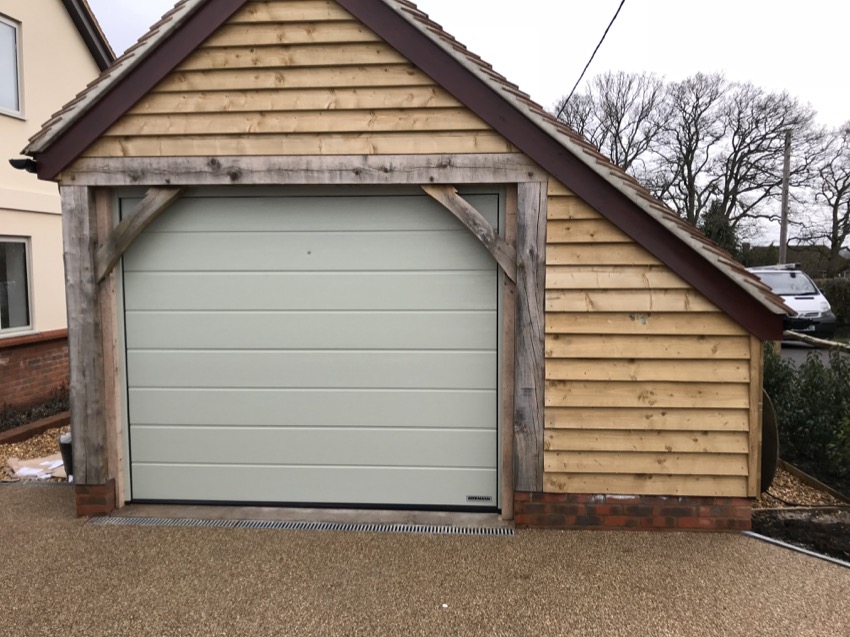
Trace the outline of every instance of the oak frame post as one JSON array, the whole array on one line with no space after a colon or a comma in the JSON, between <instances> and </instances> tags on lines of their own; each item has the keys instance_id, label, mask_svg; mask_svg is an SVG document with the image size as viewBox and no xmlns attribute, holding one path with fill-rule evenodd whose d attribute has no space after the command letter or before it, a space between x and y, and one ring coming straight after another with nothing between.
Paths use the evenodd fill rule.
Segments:
<instances>
[{"instance_id":1,"label":"oak frame post","mask_svg":"<svg viewBox=\"0 0 850 637\"><path fill-rule=\"evenodd\" d=\"M501 328L502 332L501 363L501 420L499 424L501 477L500 487L501 491L501 520L514 520L514 431L515 365L516 315L516 282L505 276L502 291L502 313ZM517 210L517 189L515 185L508 185L506 189L506 202L504 239L510 246L516 246Z\"/></svg>"},{"instance_id":2,"label":"oak frame post","mask_svg":"<svg viewBox=\"0 0 850 637\"><path fill-rule=\"evenodd\" d=\"M116 272L113 268L99 283L99 300L102 329L104 387L104 416L105 420L109 479L115 479L116 495L116 507L123 507L125 500L125 477L123 469L123 455L124 449L123 438L125 434L121 415L122 391L119 381L121 377L119 369L120 361L118 337L119 332L116 290ZM110 236L114 226L113 205L114 195L109 189L97 188L95 193L98 239L99 246Z\"/></svg>"},{"instance_id":3,"label":"oak frame post","mask_svg":"<svg viewBox=\"0 0 850 637\"><path fill-rule=\"evenodd\" d=\"M93 189L85 187L65 186L60 188L61 197L70 365L70 408L72 435L74 447L74 480L77 485L102 485L108 481L107 436L104 393L103 342L99 286L95 272L95 254L97 235L97 214Z\"/></svg>"},{"instance_id":4,"label":"oak frame post","mask_svg":"<svg viewBox=\"0 0 850 637\"><path fill-rule=\"evenodd\" d=\"M545 261L547 209L547 187L540 183L520 183L518 187L517 222L517 270L514 419L514 442L515 490L525 492L541 492L543 488L544 398L545 383L544 356L544 329Z\"/></svg>"}]
</instances>

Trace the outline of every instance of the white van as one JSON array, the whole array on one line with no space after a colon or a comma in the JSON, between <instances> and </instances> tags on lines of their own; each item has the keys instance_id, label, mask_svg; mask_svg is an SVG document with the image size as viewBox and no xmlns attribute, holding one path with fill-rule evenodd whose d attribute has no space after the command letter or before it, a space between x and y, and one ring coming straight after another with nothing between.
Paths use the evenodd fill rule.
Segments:
<instances>
[{"instance_id":1,"label":"white van","mask_svg":"<svg viewBox=\"0 0 850 637\"><path fill-rule=\"evenodd\" d=\"M800 269L798 264L784 264L786 265L752 267L747 269L757 276L777 294L781 296L786 305L796 312L796 316L788 316L785 320L785 328L797 332L809 334L821 338L831 339L836 329L836 318L831 310L831 306L812 280Z\"/></svg>"}]
</instances>

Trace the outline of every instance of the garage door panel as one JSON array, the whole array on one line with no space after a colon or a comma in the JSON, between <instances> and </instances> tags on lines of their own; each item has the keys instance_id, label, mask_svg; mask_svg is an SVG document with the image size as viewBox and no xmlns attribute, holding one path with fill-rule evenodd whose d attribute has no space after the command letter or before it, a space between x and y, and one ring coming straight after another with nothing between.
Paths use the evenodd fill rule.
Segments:
<instances>
[{"instance_id":1,"label":"garage door panel","mask_svg":"<svg viewBox=\"0 0 850 637\"><path fill-rule=\"evenodd\" d=\"M138 500L158 500L281 503L320 502L330 504L370 504L414 506L429 506L435 504L435 494L444 494L439 503L445 506L494 506L496 502L495 486L497 479L496 469L454 469L326 467L286 467L274 466L252 467L249 472L242 466L139 464L134 467L133 499ZM490 501L469 502L468 497L490 497Z\"/></svg>"},{"instance_id":2,"label":"garage door panel","mask_svg":"<svg viewBox=\"0 0 850 637\"><path fill-rule=\"evenodd\" d=\"M387 311L494 310L497 275L494 269L489 271L471 272L361 273L125 273L126 310L203 311L207 310L248 311L302 310L311 311Z\"/></svg>"},{"instance_id":3,"label":"garage door panel","mask_svg":"<svg viewBox=\"0 0 850 637\"><path fill-rule=\"evenodd\" d=\"M257 232L400 231L419 230L428 231L461 229L461 223L434 201L424 196L357 196L358 209L369 210L368 214L353 214L349 206L337 204L342 197L196 197L179 200L172 205L168 214L160 216L148 229L146 233L203 231L212 232L245 232L247 217L251 230ZM492 226L498 227L498 196L489 194L467 195L462 196L485 217ZM129 211L141 199L125 199L123 209Z\"/></svg>"},{"instance_id":4,"label":"garage door panel","mask_svg":"<svg viewBox=\"0 0 850 637\"><path fill-rule=\"evenodd\" d=\"M233 465L332 465L389 467L396 466L425 467L492 468L492 460L497 452L496 431L444 429L440 430L411 429L323 428L319 431L308 428L270 427L163 427L135 426L131 438L134 462L141 463L210 464Z\"/></svg>"},{"instance_id":5,"label":"garage door panel","mask_svg":"<svg viewBox=\"0 0 850 637\"><path fill-rule=\"evenodd\" d=\"M421 389L496 389L496 352L415 352L269 351L203 351L143 350L128 352L128 381L131 387L270 388L369 388L392 389L416 388Z\"/></svg>"},{"instance_id":6,"label":"garage door panel","mask_svg":"<svg viewBox=\"0 0 850 637\"><path fill-rule=\"evenodd\" d=\"M491 507L497 504L498 414L498 269L488 252L451 214L427 196L351 196L341 197L197 197L179 200L142 234L122 260L132 499ZM499 196L486 194L472 204L497 226Z\"/></svg>"},{"instance_id":7,"label":"garage door panel","mask_svg":"<svg viewBox=\"0 0 850 637\"><path fill-rule=\"evenodd\" d=\"M443 349L494 350L497 342L495 311L475 312L365 312L361 313L335 312L260 313L250 312L217 313L211 312L128 312L126 317L128 349L317 349Z\"/></svg>"},{"instance_id":8,"label":"garage door panel","mask_svg":"<svg viewBox=\"0 0 850 637\"><path fill-rule=\"evenodd\" d=\"M143 271L183 272L202 271L206 272L323 271L335 272L343 270L370 271L473 270L490 270L492 258L484 247L465 229L429 232L428 241L423 241L422 232L342 233L169 233L149 234L138 239L132 252L123 260L126 272Z\"/></svg>"},{"instance_id":9,"label":"garage door panel","mask_svg":"<svg viewBox=\"0 0 850 637\"><path fill-rule=\"evenodd\" d=\"M497 417L496 390L457 391L363 390L221 390L205 389L179 390L134 388L129 393L130 420L134 425L217 426L240 425L249 426L342 427L439 428L491 428Z\"/></svg>"}]
</instances>

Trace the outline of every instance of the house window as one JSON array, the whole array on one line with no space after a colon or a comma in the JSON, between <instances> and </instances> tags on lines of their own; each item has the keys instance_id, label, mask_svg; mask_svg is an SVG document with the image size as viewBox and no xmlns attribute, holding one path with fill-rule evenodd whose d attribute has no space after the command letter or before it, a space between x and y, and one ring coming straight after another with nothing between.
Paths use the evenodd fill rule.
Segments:
<instances>
[{"instance_id":1,"label":"house window","mask_svg":"<svg viewBox=\"0 0 850 637\"><path fill-rule=\"evenodd\" d=\"M0 237L0 334L6 331L28 329L31 325L29 283L28 240L24 238L16 238Z\"/></svg>"},{"instance_id":2,"label":"house window","mask_svg":"<svg viewBox=\"0 0 850 637\"><path fill-rule=\"evenodd\" d=\"M21 101L20 24L0 16L0 113L16 115L21 115L23 110Z\"/></svg>"}]
</instances>

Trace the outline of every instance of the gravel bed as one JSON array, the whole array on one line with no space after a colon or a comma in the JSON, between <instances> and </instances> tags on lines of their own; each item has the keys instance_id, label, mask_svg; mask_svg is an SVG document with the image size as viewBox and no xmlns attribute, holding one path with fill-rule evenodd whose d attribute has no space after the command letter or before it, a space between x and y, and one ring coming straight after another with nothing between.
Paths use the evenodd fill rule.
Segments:
<instances>
[{"instance_id":1,"label":"gravel bed","mask_svg":"<svg viewBox=\"0 0 850 637\"><path fill-rule=\"evenodd\" d=\"M22 442L0 445L0 482L16 482L21 481L12 476L8 470L6 464L7 459L12 457L24 460L39 458L59 453L58 439L61 434L71 430L67 425L66 427L49 430L41 434ZM65 482L65 479L51 479L39 482Z\"/></svg>"},{"instance_id":2,"label":"gravel bed","mask_svg":"<svg viewBox=\"0 0 850 637\"><path fill-rule=\"evenodd\" d=\"M829 494L804 483L791 474L781 469L777 469L776 477L768 492L760 496L753 505L755 509L793 508L795 506L811 507L816 506L840 506L849 504L833 497Z\"/></svg>"}]
</instances>

